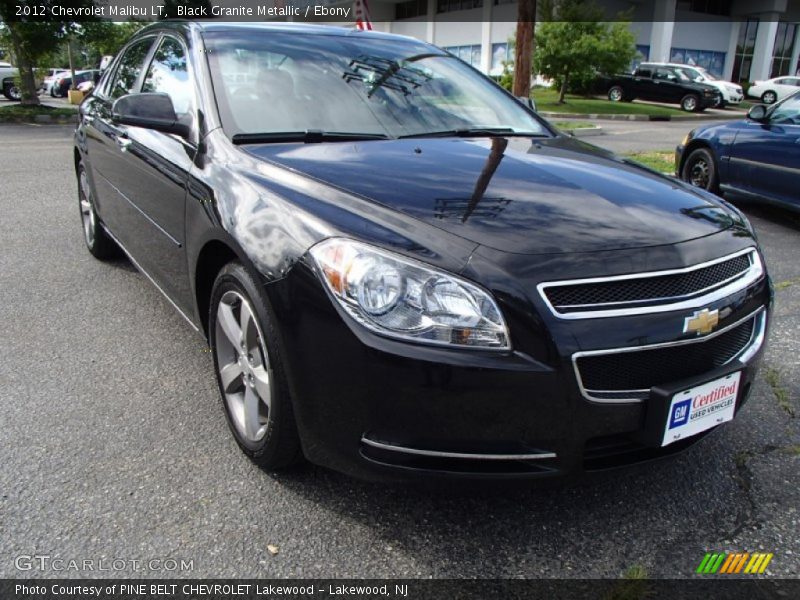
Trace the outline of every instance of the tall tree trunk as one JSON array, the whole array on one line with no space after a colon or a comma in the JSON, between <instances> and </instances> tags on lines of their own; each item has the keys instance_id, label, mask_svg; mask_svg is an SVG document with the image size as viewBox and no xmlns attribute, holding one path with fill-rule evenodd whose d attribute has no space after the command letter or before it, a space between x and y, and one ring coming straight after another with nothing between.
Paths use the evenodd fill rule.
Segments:
<instances>
[{"instance_id":1,"label":"tall tree trunk","mask_svg":"<svg viewBox=\"0 0 800 600\"><path fill-rule=\"evenodd\" d=\"M569 74L565 72L563 79L561 87L560 86L560 91L558 103L563 105L565 96L567 90Z\"/></svg>"},{"instance_id":2,"label":"tall tree trunk","mask_svg":"<svg viewBox=\"0 0 800 600\"><path fill-rule=\"evenodd\" d=\"M536 16L536 0L518 0L518 16L515 39L515 57L513 91L514 95L520 97L530 97L531 67Z\"/></svg>"},{"instance_id":3,"label":"tall tree trunk","mask_svg":"<svg viewBox=\"0 0 800 600\"><path fill-rule=\"evenodd\" d=\"M77 90L76 76L73 56L71 39L68 39L67 44L67 48L69 64L69 67L71 75L71 81L70 90Z\"/></svg>"},{"instance_id":4,"label":"tall tree trunk","mask_svg":"<svg viewBox=\"0 0 800 600\"><path fill-rule=\"evenodd\" d=\"M20 79L21 104L31 106L40 104L36 88L33 62L30 58L25 45L15 31L16 22L9 22L5 24L10 33L13 51L16 61Z\"/></svg>"}]
</instances>

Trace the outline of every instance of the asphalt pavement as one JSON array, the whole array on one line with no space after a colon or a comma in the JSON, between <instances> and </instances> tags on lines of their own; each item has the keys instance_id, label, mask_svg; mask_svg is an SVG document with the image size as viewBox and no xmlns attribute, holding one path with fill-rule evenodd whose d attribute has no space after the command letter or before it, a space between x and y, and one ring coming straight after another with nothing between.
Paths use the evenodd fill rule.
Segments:
<instances>
[{"instance_id":1,"label":"asphalt pavement","mask_svg":"<svg viewBox=\"0 0 800 600\"><path fill-rule=\"evenodd\" d=\"M702 120L661 122L657 121L645 122L605 120L591 120L591 124L600 126L603 133L585 140L618 153L648 151L673 151L683 138L690 130L711 124L722 124L726 122L721 120Z\"/></svg>"},{"instance_id":2,"label":"asphalt pavement","mask_svg":"<svg viewBox=\"0 0 800 600\"><path fill-rule=\"evenodd\" d=\"M776 209L745 208L758 231L776 287L777 302L767 356L751 399L738 418L679 457L557 489L482 489L452 492L367 484L310 465L279 477L262 472L241 454L226 427L207 348L155 288L126 261L99 263L83 247L72 161L71 133L67 127L10 125L0 127L0 418L0 577L183 576L208 577L615 577L640 567L648 577L690 577L706 551L775 552L767 576L799 577L800 431L800 217ZM591 140L607 147L652 143L669 146L685 124L624 123L625 131ZM122 572L29 570L17 559L35 554L70 560L127 560ZM136 570L131 561L192 560L191 571Z\"/></svg>"}]
</instances>

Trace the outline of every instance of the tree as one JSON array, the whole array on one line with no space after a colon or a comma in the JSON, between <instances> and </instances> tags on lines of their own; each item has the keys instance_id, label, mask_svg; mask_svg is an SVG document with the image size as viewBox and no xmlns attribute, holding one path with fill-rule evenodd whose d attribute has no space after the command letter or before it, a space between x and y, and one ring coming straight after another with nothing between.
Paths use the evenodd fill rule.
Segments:
<instances>
[{"instance_id":1,"label":"tree","mask_svg":"<svg viewBox=\"0 0 800 600\"><path fill-rule=\"evenodd\" d=\"M590 0L564 0L557 7L555 20L542 24L537 34L537 51L533 61L535 71L551 79L560 90L559 103L563 103L568 86L572 83L587 86L600 73L613 73L625 70L635 57L635 36L630 32L628 23L619 21L612 23L601 22L604 12Z\"/></svg>"},{"instance_id":2,"label":"tree","mask_svg":"<svg viewBox=\"0 0 800 600\"><path fill-rule=\"evenodd\" d=\"M78 23L40 20L35 17L23 17L23 20L16 16L18 6L27 6L33 11L38 12L44 9L48 14L52 7L61 4L60 0L0 0L0 19L2 28L0 35L7 40L19 71L22 98L21 103L25 105L39 105L39 100L36 91L35 68L43 58L51 55L68 36L77 30ZM92 0L73 0L70 6L76 8L93 6Z\"/></svg>"},{"instance_id":3,"label":"tree","mask_svg":"<svg viewBox=\"0 0 800 600\"><path fill-rule=\"evenodd\" d=\"M526 98L530 96L531 64L536 16L536 0L518 0L518 6L515 42L515 53L513 87L513 95Z\"/></svg>"},{"instance_id":4,"label":"tree","mask_svg":"<svg viewBox=\"0 0 800 600\"><path fill-rule=\"evenodd\" d=\"M79 40L98 57L109 55L115 55L130 38L147 23L136 21L121 22L99 21L91 21L80 24Z\"/></svg>"}]
</instances>

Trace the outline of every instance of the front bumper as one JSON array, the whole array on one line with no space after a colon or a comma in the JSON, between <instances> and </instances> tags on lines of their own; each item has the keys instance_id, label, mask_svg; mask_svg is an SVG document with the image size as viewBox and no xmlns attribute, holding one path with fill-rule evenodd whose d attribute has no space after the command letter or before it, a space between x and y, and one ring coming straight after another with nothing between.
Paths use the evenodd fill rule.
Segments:
<instances>
[{"instance_id":1,"label":"front bumper","mask_svg":"<svg viewBox=\"0 0 800 600\"><path fill-rule=\"evenodd\" d=\"M304 451L310 461L366 480L395 481L423 478L532 479L548 480L577 478L586 473L645 461L680 452L703 437L704 433L662 448L649 442L663 424L652 423L657 397L635 402L597 402L586 398L576 376L572 357L581 349L573 339L592 320L552 327L531 321L530 329L540 328L548 341L538 350L533 343L516 344L514 353L455 350L414 345L379 337L343 319L308 266L298 265L283 283L266 287L278 314L290 387ZM593 325L592 339L617 347L638 331L650 329L662 336L667 315L608 319ZM737 414L750 393L763 349L763 335L744 361L735 360L720 369L670 384L685 389L718 377L720 373L741 370L742 378L736 405ZM735 299L737 315L762 310L765 336L772 295L766 278ZM511 323L512 331L521 329L520 323Z\"/></svg>"}]
</instances>

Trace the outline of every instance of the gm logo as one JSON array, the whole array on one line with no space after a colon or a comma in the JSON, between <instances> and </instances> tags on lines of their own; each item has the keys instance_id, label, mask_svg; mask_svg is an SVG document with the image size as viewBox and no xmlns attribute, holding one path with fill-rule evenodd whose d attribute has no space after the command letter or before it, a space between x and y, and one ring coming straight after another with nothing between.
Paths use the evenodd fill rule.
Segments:
<instances>
[{"instance_id":1,"label":"gm logo","mask_svg":"<svg viewBox=\"0 0 800 600\"><path fill-rule=\"evenodd\" d=\"M692 399L689 398L680 402L676 403L673 407L672 413L670 417L669 429L671 429L684 425L688 422L689 418Z\"/></svg>"}]
</instances>

